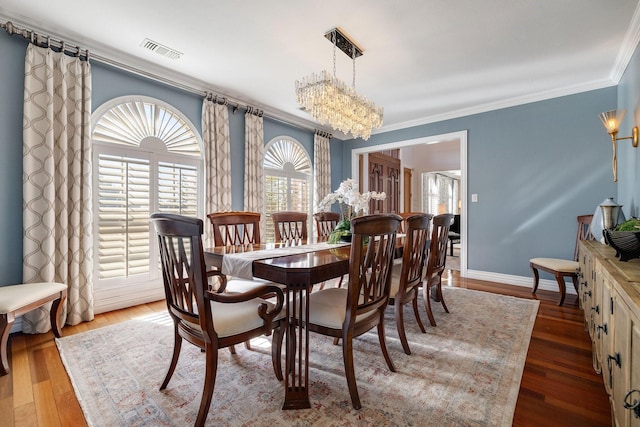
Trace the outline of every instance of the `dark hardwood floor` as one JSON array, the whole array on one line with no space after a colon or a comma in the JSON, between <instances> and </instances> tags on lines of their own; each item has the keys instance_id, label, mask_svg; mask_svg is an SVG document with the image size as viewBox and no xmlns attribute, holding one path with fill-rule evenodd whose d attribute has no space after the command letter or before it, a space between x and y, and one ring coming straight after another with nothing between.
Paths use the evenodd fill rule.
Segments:
<instances>
[{"instance_id":1,"label":"dark hardwood floor","mask_svg":"<svg viewBox=\"0 0 640 427\"><path fill-rule=\"evenodd\" d=\"M534 297L529 288L461 278L456 271L445 272L447 285L456 286L525 298L535 297L541 301L529 348L514 417L514 426L582 426L611 426L611 420L608 398L605 392L601 376L596 374L592 368L591 343L584 329L583 315L577 304L577 296L568 295L563 307L557 307L557 293L541 291ZM37 335L14 334L10 338L11 373L0 378L0 426L82 426L86 424L69 379L59 357L52 333ZM165 302L161 301L98 315L94 321L63 328L63 335L70 335L120 322L145 314L165 310Z\"/></svg>"}]
</instances>

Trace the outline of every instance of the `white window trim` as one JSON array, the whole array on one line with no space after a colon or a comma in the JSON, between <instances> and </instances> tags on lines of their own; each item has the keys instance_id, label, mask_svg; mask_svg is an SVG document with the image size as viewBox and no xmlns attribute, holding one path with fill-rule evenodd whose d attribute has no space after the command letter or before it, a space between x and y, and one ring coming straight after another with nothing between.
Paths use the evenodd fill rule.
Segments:
<instances>
[{"instance_id":1,"label":"white window trim","mask_svg":"<svg viewBox=\"0 0 640 427\"><path fill-rule=\"evenodd\" d=\"M301 172L287 172L280 169L269 168L265 166L263 169L264 175L263 179L266 183L266 177L267 175L287 178L289 187L291 179L307 180L309 185L309 190L307 211L308 217L307 221L308 235L312 237L313 227L313 217L314 195L313 186L314 172L313 168L314 164L311 155L299 141L292 137L287 135L280 135L271 139L265 146L264 154L266 154L274 143L282 140L286 140L299 147L305 155L310 167L310 173L306 174ZM287 194L287 206L291 206L291 194ZM265 212L262 214L266 215L266 202L265 205Z\"/></svg>"},{"instance_id":2,"label":"white window trim","mask_svg":"<svg viewBox=\"0 0 640 427\"><path fill-rule=\"evenodd\" d=\"M95 171L98 164L98 154L107 154L137 158L149 160L150 168L150 176L157 177L157 168L160 162L179 163L196 167L199 175L197 187L197 214L201 219L204 215L204 147L202 139L197 129L190 120L175 107L163 101L149 97L141 96L122 96L106 102L96 109L92 116L92 136L96 125L105 113L120 104L128 102L140 102L153 103L172 112L182 119L195 135L200 149L200 157L182 154L171 153L164 149L154 149L153 145L145 144L139 148L122 144L92 141L93 179L93 188L97 190L99 177ZM99 273L98 258L96 255L93 266L94 288L94 310L97 314L165 298L161 273L159 269L150 268L149 273L131 277L99 280ZM157 245L157 238L151 226L149 240L150 266L159 265L159 255ZM158 202L155 196L157 188L155 179L150 181L150 194L154 195L150 207L150 213L158 210ZM97 247L99 237L98 232L99 225L97 219L93 224L94 232L94 246ZM94 213L98 212L98 197L94 193L93 202Z\"/></svg>"}]
</instances>

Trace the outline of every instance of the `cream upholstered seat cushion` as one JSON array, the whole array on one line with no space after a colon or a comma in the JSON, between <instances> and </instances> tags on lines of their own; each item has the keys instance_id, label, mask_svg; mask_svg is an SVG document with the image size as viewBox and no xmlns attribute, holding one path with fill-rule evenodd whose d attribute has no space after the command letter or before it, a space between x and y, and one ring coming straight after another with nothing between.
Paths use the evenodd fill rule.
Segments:
<instances>
[{"instance_id":1,"label":"cream upholstered seat cushion","mask_svg":"<svg viewBox=\"0 0 640 427\"><path fill-rule=\"evenodd\" d=\"M309 323L335 329L341 329L345 320L346 314L346 305L348 294L347 288L330 288L309 294ZM357 316L356 323L366 318L377 314L374 310L372 312Z\"/></svg>"},{"instance_id":2,"label":"cream upholstered seat cushion","mask_svg":"<svg viewBox=\"0 0 640 427\"><path fill-rule=\"evenodd\" d=\"M280 287L284 290L285 286L281 284L276 283L257 278L252 279L254 280L245 279L234 277L228 277L227 284L225 290L227 292L239 293L243 293L254 289L259 286L264 285L274 285Z\"/></svg>"},{"instance_id":3,"label":"cream upholstered seat cushion","mask_svg":"<svg viewBox=\"0 0 640 427\"><path fill-rule=\"evenodd\" d=\"M569 260L550 258L534 258L530 259L530 263L536 264L541 267L564 273L571 273L576 272L579 267L579 263L575 261Z\"/></svg>"},{"instance_id":4,"label":"cream upholstered seat cushion","mask_svg":"<svg viewBox=\"0 0 640 427\"><path fill-rule=\"evenodd\" d=\"M263 299L257 298L249 301L234 303L229 303L211 302L211 306L214 328L219 338L235 335L261 327L265 321L259 316L258 311L259 306L265 302L268 306L267 312L275 308L275 304ZM285 312L283 308L274 319L274 321L284 318ZM196 324L191 325L196 329L200 329L200 325Z\"/></svg>"},{"instance_id":5,"label":"cream upholstered seat cushion","mask_svg":"<svg viewBox=\"0 0 640 427\"><path fill-rule=\"evenodd\" d=\"M35 283L12 285L0 287L0 314L4 314L12 312L40 300L52 296L68 288L66 284L51 282L41 282Z\"/></svg>"}]
</instances>

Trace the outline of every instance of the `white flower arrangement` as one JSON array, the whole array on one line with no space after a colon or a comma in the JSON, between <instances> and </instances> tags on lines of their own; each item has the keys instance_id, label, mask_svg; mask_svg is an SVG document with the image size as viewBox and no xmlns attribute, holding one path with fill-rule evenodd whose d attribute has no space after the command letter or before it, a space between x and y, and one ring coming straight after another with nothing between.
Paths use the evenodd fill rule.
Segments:
<instances>
[{"instance_id":1,"label":"white flower arrangement","mask_svg":"<svg viewBox=\"0 0 640 427\"><path fill-rule=\"evenodd\" d=\"M382 192L371 191L360 193L354 180L349 178L342 182L337 190L329 194L319 203L318 207L320 211L327 211L334 202L340 203L341 216L343 220L349 220L354 216L368 214L369 208L369 201L373 199L376 200L384 200L386 197L386 193Z\"/></svg>"}]
</instances>

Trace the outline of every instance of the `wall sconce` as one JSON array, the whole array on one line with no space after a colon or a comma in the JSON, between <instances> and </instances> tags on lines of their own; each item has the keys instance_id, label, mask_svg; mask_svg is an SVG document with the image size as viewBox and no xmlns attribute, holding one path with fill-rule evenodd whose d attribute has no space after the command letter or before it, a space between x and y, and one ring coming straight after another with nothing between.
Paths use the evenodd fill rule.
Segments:
<instances>
[{"instance_id":1,"label":"wall sconce","mask_svg":"<svg viewBox=\"0 0 640 427\"><path fill-rule=\"evenodd\" d=\"M619 126L625 116L626 110L614 110L606 112L600 114L600 118L607 131L611 137L613 152L612 161L613 177L613 181L617 183L617 148L616 143L618 140L631 139L633 147L638 147L638 132L639 134L638 126L634 126L632 130L632 136L626 137L617 137Z\"/></svg>"}]
</instances>

